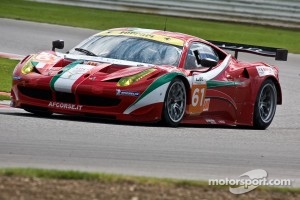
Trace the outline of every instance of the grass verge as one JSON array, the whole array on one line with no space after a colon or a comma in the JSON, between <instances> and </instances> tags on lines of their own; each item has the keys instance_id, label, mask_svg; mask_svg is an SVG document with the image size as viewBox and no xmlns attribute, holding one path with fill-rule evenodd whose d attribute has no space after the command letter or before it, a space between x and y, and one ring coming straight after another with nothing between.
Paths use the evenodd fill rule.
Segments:
<instances>
[{"instance_id":1,"label":"grass verge","mask_svg":"<svg viewBox=\"0 0 300 200\"><path fill-rule=\"evenodd\" d=\"M12 73L14 69L14 68L19 61L15 60L12 60L4 58L0 58L0 91L5 92L10 92L11 88L12 78ZM2 99L4 98L3 95L0 95L0 99Z\"/></svg>"},{"instance_id":2,"label":"grass verge","mask_svg":"<svg viewBox=\"0 0 300 200\"><path fill-rule=\"evenodd\" d=\"M139 184L162 184L166 185L187 186L207 186L207 183L203 181L178 180L174 179L164 179L148 177L131 176L125 175L110 174L102 173L83 172L79 171L67 170L46 169L26 168L2 168L0 171L0 176L18 176L34 178L56 179L73 180L99 181L112 183L123 182L129 182Z\"/></svg>"},{"instance_id":3,"label":"grass verge","mask_svg":"<svg viewBox=\"0 0 300 200\"><path fill-rule=\"evenodd\" d=\"M33 200L46 199L66 199L71 200L94 199L114 199L118 200L129 199L133 200L146 199L156 200L161 199L168 199L172 200L181 199L212 199L221 200L237 199L241 200L272 199L276 199L295 200L300 198L300 190L296 189L289 189L267 188L259 187L252 191L241 195L230 194L228 186L209 186L206 182L168 179L150 178L118 175L112 174L104 174L73 171L48 170L42 169L30 169L11 168L9 169L0 169L0 199L29 199Z\"/></svg>"},{"instance_id":4,"label":"grass verge","mask_svg":"<svg viewBox=\"0 0 300 200\"><path fill-rule=\"evenodd\" d=\"M10 100L10 96L2 95L0 93L0 101L6 100Z\"/></svg>"},{"instance_id":5,"label":"grass verge","mask_svg":"<svg viewBox=\"0 0 300 200\"><path fill-rule=\"evenodd\" d=\"M69 26L80 27L102 30L117 27L138 27L156 29L163 29L166 17L164 16L136 13L112 11L88 8L76 7L34 2L22 0L0 0L0 17L33 21L65 25ZM263 46L269 46L286 48L291 52L296 53L300 53L300 31L296 30L284 29L245 24L218 22L188 18L168 17L167 29L171 31L183 32L206 39L251 44Z\"/></svg>"},{"instance_id":6,"label":"grass verge","mask_svg":"<svg viewBox=\"0 0 300 200\"><path fill-rule=\"evenodd\" d=\"M15 177L41 178L46 179L76 180L94 181L98 181L108 183L120 183L143 184L152 184L168 186L183 187L211 187L215 189L228 189L228 185L218 186L209 186L207 181L182 180L178 179L162 178L135 176L124 175L101 173L85 172L70 170L43 169L32 168L0 168L0 176ZM275 191L279 192L284 193L300 194L300 188L274 187L260 187L256 190L261 191L266 191L270 192Z\"/></svg>"}]
</instances>

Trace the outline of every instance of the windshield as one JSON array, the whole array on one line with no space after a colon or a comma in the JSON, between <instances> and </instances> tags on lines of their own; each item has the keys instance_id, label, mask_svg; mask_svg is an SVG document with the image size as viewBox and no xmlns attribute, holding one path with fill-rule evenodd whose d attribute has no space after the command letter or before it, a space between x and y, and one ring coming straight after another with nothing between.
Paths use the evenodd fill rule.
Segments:
<instances>
[{"instance_id":1,"label":"windshield","mask_svg":"<svg viewBox=\"0 0 300 200\"><path fill-rule=\"evenodd\" d=\"M106 58L118 59L122 60L159 65L167 65L178 66L182 50L182 47L175 46L170 44L142 38L131 37L125 36L94 36L84 41L70 51L71 54L87 55L91 55Z\"/></svg>"}]
</instances>

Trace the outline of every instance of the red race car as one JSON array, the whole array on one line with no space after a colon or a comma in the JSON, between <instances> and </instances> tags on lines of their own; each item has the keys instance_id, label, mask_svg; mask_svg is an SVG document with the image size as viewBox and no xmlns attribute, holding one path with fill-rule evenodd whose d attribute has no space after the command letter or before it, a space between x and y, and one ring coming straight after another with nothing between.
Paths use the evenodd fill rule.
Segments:
<instances>
[{"instance_id":1,"label":"red race car","mask_svg":"<svg viewBox=\"0 0 300 200\"><path fill-rule=\"evenodd\" d=\"M11 106L19 108L38 115L51 115L52 113L84 115L120 120L140 122L154 122L163 121L169 126L177 126L181 124L205 124L250 126L257 129L266 129L271 123L275 114L277 104L282 104L282 94L278 76L278 68L261 62L249 63L237 60L237 52L245 52L274 57L278 60L287 60L287 50L274 48L212 41L208 41L186 34L155 30L135 28L118 28L103 31L85 40L67 53L54 52L56 48L62 49L65 42L58 40L53 42L52 50L29 55L18 64L13 73L12 97ZM222 49L235 51L235 57Z\"/></svg>"}]
</instances>

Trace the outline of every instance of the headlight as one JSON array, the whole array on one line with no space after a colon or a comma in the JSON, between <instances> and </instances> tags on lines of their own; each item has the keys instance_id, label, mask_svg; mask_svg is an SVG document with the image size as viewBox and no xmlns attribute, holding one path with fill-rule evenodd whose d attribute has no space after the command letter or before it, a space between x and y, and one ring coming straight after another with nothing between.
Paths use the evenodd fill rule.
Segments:
<instances>
[{"instance_id":1,"label":"headlight","mask_svg":"<svg viewBox=\"0 0 300 200\"><path fill-rule=\"evenodd\" d=\"M128 86L137 81L138 81L149 74L155 71L156 69L151 68L146 70L145 70L137 74L130 76L122 78L118 81L117 86Z\"/></svg>"},{"instance_id":2,"label":"headlight","mask_svg":"<svg viewBox=\"0 0 300 200\"><path fill-rule=\"evenodd\" d=\"M32 59L29 59L26 63L26 65L25 63L21 70L22 74L26 75L27 74L33 71L34 69L34 67L32 63L31 62Z\"/></svg>"}]
</instances>

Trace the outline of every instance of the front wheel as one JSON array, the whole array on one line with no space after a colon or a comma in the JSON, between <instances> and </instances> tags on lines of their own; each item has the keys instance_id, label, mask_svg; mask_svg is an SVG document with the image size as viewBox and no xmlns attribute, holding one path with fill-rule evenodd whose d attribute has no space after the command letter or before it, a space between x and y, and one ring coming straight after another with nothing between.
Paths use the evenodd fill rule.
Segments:
<instances>
[{"instance_id":1,"label":"front wheel","mask_svg":"<svg viewBox=\"0 0 300 200\"><path fill-rule=\"evenodd\" d=\"M254 109L254 115L253 120L254 128L263 130L267 128L271 123L275 114L277 102L277 91L276 89L273 81L268 79L268 80L264 81L258 93Z\"/></svg>"},{"instance_id":2,"label":"front wheel","mask_svg":"<svg viewBox=\"0 0 300 200\"><path fill-rule=\"evenodd\" d=\"M163 119L165 123L169 126L174 127L178 126L183 117L185 113L186 107L186 91L184 83L178 78L174 78L176 79L173 79L168 88L166 93L163 110Z\"/></svg>"}]
</instances>

